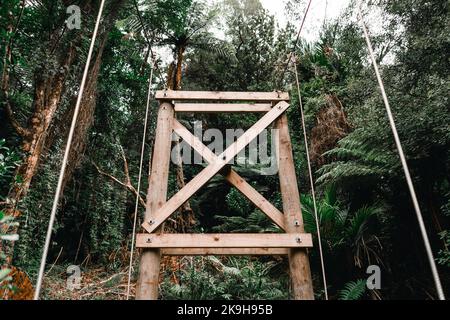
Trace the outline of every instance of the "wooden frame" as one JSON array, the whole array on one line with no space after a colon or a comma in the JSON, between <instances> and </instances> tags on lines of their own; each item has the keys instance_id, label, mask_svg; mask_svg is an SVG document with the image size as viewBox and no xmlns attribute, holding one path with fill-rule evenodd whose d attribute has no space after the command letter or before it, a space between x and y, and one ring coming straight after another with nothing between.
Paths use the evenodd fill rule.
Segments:
<instances>
[{"instance_id":1,"label":"wooden frame","mask_svg":"<svg viewBox=\"0 0 450 320\"><path fill-rule=\"evenodd\" d=\"M212 178L221 170L240 152L262 132L266 128L284 112L290 105L283 100L267 113L245 133L240 137L219 156L217 157L216 161L211 163L174 196L169 200L156 212L151 214L153 216L141 225L147 232L152 233L178 209Z\"/></svg>"},{"instance_id":2,"label":"wooden frame","mask_svg":"<svg viewBox=\"0 0 450 320\"><path fill-rule=\"evenodd\" d=\"M253 92L204 92L158 91L155 97L161 101L158 119L156 137L145 219L142 226L147 233L137 235L136 245L144 250L141 258L140 273L137 289L137 299L158 299L158 279L161 254L173 256L186 255L288 255L294 299L313 299L312 281L306 248L312 247L312 236L304 233L300 203L286 113L289 97L288 93L276 92L257 93ZM234 186L286 233L274 234L168 234L160 233L164 222L212 178L221 173L229 183ZM278 153L279 174L284 214L268 201L227 164L265 129L272 123L279 130ZM174 117L174 112L207 112L211 113L234 112L262 112L266 114L220 155L216 155L178 121ZM170 199L166 200L169 163L172 131L174 132L202 156L208 165L182 189ZM249 103L222 103L232 101ZM200 103L191 103L191 101L200 101Z\"/></svg>"}]
</instances>

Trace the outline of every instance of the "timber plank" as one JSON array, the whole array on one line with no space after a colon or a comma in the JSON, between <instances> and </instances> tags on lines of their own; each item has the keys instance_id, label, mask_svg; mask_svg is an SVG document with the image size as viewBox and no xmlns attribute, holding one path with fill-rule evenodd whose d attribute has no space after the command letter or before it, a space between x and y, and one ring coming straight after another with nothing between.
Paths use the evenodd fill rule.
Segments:
<instances>
[{"instance_id":1,"label":"timber plank","mask_svg":"<svg viewBox=\"0 0 450 320\"><path fill-rule=\"evenodd\" d=\"M291 143L289 132L287 115L283 114L276 122L276 128L279 129L278 149L279 167L279 177L286 228L288 233L300 233L304 232L304 226L301 211L300 199L296 176ZM306 250L302 248L291 248L289 254L289 262L293 296L297 300L314 300L314 296L308 255Z\"/></svg>"},{"instance_id":2,"label":"timber plank","mask_svg":"<svg viewBox=\"0 0 450 320\"><path fill-rule=\"evenodd\" d=\"M185 100L208 101L253 101L258 102L289 101L289 94L285 92L215 92L193 91L176 91L168 90L166 91L157 91L155 97L158 100L167 100L171 101L176 100Z\"/></svg>"},{"instance_id":3,"label":"timber plank","mask_svg":"<svg viewBox=\"0 0 450 320\"><path fill-rule=\"evenodd\" d=\"M137 247L144 248L301 248L312 247L312 238L310 234L301 233L283 234L240 234L236 233L222 234L169 234L141 234L137 235Z\"/></svg>"},{"instance_id":4,"label":"timber plank","mask_svg":"<svg viewBox=\"0 0 450 320\"><path fill-rule=\"evenodd\" d=\"M154 145L152 165L147 196L147 209L145 215L145 219L150 219L156 211L166 202L167 196L171 143L171 137L173 130L174 111L173 106L169 103L162 103L159 108L157 126L155 134L157 138ZM158 300L158 290L161 253L159 249L145 249L142 253L140 261L139 276L136 289L136 300Z\"/></svg>"},{"instance_id":5,"label":"timber plank","mask_svg":"<svg viewBox=\"0 0 450 320\"><path fill-rule=\"evenodd\" d=\"M187 113L245 113L266 112L270 111L272 107L272 104L230 104L232 103L224 104L219 104L197 103L175 103L175 112L182 113L182 112Z\"/></svg>"},{"instance_id":6,"label":"timber plank","mask_svg":"<svg viewBox=\"0 0 450 320\"><path fill-rule=\"evenodd\" d=\"M289 252L289 248L166 248L161 250L161 254L165 256L276 256L280 255L287 256Z\"/></svg>"}]
</instances>

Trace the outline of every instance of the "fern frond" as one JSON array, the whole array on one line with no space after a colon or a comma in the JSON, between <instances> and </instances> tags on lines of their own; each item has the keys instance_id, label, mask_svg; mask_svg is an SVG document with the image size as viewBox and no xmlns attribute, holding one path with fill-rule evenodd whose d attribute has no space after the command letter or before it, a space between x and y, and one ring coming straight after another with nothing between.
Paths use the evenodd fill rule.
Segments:
<instances>
[{"instance_id":1,"label":"fern frond","mask_svg":"<svg viewBox=\"0 0 450 320\"><path fill-rule=\"evenodd\" d=\"M366 286L366 280L362 279L359 280L350 282L349 282L345 285L343 290L339 291L339 299L342 300L360 300L363 296L366 291L367 287Z\"/></svg>"},{"instance_id":2,"label":"fern frond","mask_svg":"<svg viewBox=\"0 0 450 320\"><path fill-rule=\"evenodd\" d=\"M353 178L363 178L361 177L370 178L376 178L381 177L388 174L390 172L386 169L382 168L359 163L355 161L350 161L346 162L342 161L338 161L327 165L325 165L318 171L320 176L317 180L317 184L332 183L342 183L342 180Z\"/></svg>"}]
</instances>

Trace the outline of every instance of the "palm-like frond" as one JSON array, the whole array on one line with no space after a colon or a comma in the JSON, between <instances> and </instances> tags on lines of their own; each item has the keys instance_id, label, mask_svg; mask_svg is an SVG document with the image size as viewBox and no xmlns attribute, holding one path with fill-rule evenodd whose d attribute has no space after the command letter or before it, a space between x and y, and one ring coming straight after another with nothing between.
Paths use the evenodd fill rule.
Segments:
<instances>
[{"instance_id":1,"label":"palm-like frond","mask_svg":"<svg viewBox=\"0 0 450 320\"><path fill-rule=\"evenodd\" d=\"M369 142L363 129L359 129L354 131L344 138L339 141L336 148L323 154L334 161L324 166L317 172L321 175L317 180L317 183L322 184L331 182L339 184L344 183L349 180L364 178L369 179L380 179L387 178L391 173L395 171L398 166L395 155L384 147L382 142Z\"/></svg>"},{"instance_id":2,"label":"palm-like frond","mask_svg":"<svg viewBox=\"0 0 450 320\"><path fill-rule=\"evenodd\" d=\"M382 208L374 206L370 207L365 206L360 209L355 213L353 218L350 220L345 232L348 237L352 239L356 242L360 240L364 235L368 227L369 221L372 217L377 216L377 214L382 212Z\"/></svg>"},{"instance_id":3,"label":"palm-like frond","mask_svg":"<svg viewBox=\"0 0 450 320\"><path fill-rule=\"evenodd\" d=\"M222 222L221 226L214 227L214 231L221 232L231 232L254 233L277 233L281 232L280 228L273 223L267 216L260 211L256 210L247 216L233 216L229 217L225 216L215 216L216 219Z\"/></svg>"},{"instance_id":4,"label":"palm-like frond","mask_svg":"<svg viewBox=\"0 0 450 320\"><path fill-rule=\"evenodd\" d=\"M195 39L191 40L191 47L201 50L207 51L212 53L218 56L226 59L230 59L235 58L235 51L231 44L225 41L220 40L215 38L211 35L208 37L204 37L203 35L200 37L195 37Z\"/></svg>"},{"instance_id":5,"label":"palm-like frond","mask_svg":"<svg viewBox=\"0 0 450 320\"><path fill-rule=\"evenodd\" d=\"M340 226L344 225L346 214L342 213L337 204L336 195L336 191L334 186L331 186L325 191L322 199L316 199L318 219L319 219L319 226L323 234L331 236L335 231L341 229ZM302 205L305 228L309 233L317 233L313 202L312 197L308 195L301 195L301 203Z\"/></svg>"},{"instance_id":6,"label":"palm-like frond","mask_svg":"<svg viewBox=\"0 0 450 320\"><path fill-rule=\"evenodd\" d=\"M368 263L373 259L380 263L381 261L379 254L381 247L381 243L371 227L371 221L375 222L381 215L386 208L378 204L371 206L366 206L361 208L355 212L351 212L340 208L337 202L334 187L330 187L324 194L322 198L317 198L317 211L323 243L331 250L339 250L345 248L351 248L356 266L361 267L364 261ZM316 222L314 212L312 197L308 195L302 195L301 199L305 230L310 233L317 234Z\"/></svg>"}]
</instances>

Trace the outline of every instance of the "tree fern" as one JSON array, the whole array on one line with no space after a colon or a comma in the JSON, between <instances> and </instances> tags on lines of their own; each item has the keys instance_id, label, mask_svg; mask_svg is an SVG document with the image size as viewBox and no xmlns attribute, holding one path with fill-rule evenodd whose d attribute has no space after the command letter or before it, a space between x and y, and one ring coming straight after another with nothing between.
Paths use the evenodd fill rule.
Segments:
<instances>
[{"instance_id":1,"label":"tree fern","mask_svg":"<svg viewBox=\"0 0 450 320\"><path fill-rule=\"evenodd\" d=\"M344 138L339 141L336 148L323 154L333 161L318 170L320 176L317 180L318 184L331 183L342 184L348 181L353 181L356 179L374 180L378 180L386 178L398 168L398 162L396 156L385 146L383 141L368 140L367 132L362 129L357 129Z\"/></svg>"}]
</instances>

